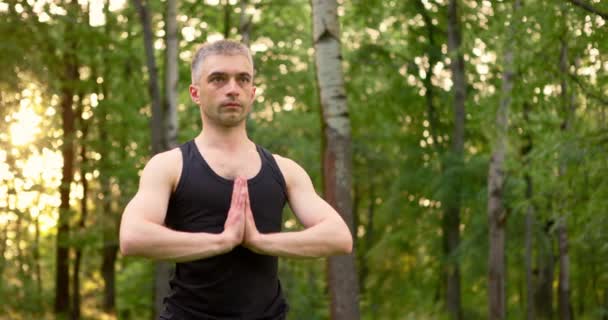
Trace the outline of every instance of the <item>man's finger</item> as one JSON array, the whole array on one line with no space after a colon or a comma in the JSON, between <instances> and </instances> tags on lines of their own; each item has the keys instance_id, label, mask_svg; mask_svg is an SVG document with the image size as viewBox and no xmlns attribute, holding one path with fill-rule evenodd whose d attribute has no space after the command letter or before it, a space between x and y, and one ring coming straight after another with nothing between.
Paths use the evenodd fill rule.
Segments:
<instances>
[{"instance_id":1,"label":"man's finger","mask_svg":"<svg viewBox=\"0 0 608 320\"><path fill-rule=\"evenodd\" d=\"M240 178L237 177L234 182L233 187L233 189L231 201L231 206L236 204L236 202L238 199L240 188L239 189L240 183Z\"/></svg>"},{"instance_id":2,"label":"man's finger","mask_svg":"<svg viewBox=\"0 0 608 320\"><path fill-rule=\"evenodd\" d=\"M248 196L247 189L247 181L243 179L242 179L241 183L240 196L239 209L242 210L245 208L247 196Z\"/></svg>"}]
</instances>

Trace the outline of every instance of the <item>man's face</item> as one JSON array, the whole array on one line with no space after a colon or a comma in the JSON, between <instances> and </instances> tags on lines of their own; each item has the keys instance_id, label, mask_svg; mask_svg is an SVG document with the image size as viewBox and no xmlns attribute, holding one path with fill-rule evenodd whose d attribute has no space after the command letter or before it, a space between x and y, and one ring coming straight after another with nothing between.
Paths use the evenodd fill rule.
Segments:
<instances>
[{"instance_id":1,"label":"man's face","mask_svg":"<svg viewBox=\"0 0 608 320\"><path fill-rule=\"evenodd\" d=\"M255 88L252 83L253 79L253 69L252 65L247 57L243 55L238 54L236 55L213 55L206 57L201 66L201 75L196 84L190 85L190 93L192 100L200 106L204 118L220 126L229 127L235 126L243 122L251 110L251 108L255 93Z\"/></svg>"}]
</instances>

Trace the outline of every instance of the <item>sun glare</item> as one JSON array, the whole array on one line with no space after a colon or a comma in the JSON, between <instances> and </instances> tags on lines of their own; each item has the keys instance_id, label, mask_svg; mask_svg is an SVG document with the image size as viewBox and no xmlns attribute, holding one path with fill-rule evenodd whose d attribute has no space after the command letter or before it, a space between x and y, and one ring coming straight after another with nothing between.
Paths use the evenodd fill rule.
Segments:
<instances>
[{"instance_id":1,"label":"sun glare","mask_svg":"<svg viewBox=\"0 0 608 320\"><path fill-rule=\"evenodd\" d=\"M11 138L11 143L15 146L22 146L34 141L37 135L40 131L39 126L41 119L32 109L26 106L29 101L28 99L24 99L18 112L12 114L12 117L15 122L9 126L9 130Z\"/></svg>"}]
</instances>

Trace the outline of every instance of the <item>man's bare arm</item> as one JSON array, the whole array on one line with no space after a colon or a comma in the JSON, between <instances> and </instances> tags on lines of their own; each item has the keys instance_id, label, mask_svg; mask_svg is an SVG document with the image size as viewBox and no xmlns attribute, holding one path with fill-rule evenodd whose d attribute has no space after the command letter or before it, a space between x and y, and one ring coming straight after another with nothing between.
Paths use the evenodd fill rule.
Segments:
<instances>
[{"instance_id":1,"label":"man's bare arm","mask_svg":"<svg viewBox=\"0 0 608 320\"><path fill-rule=\"evenodd\" d=\"M223 232L219 234L182 232L167 228L164 224L169 198L181 170L176 167L176 163L181 163L181 153L176 149L154 156L144 168L141 178L138 192L127 206L123 214L120 229L120 249L123 255L139 256L161 260L170 260L179 262L195 260L217 255L230 251L242 241L244 224L243 216L245 201L244 183L240 179L235 185L230 211Z\"/></svg>"},{"instance_id":2,"label":"man's bare arm","mask_svg":"<svg viewBox=\"0 0 608 320\"><path fill-rule=\"evenodd\" d=\"M341 254L349 254L352 250L352 236L346 224L339 214L325 201L317 194L307 173L299 165L288 159L276 157L287 183L287 190L289 203L292 210L306 229L299 231L264 234L258 233L248 202L245 209L246 221L244 245L256 252L270 255L292 257L320 257Z\"/></svg>"}]
</instances>

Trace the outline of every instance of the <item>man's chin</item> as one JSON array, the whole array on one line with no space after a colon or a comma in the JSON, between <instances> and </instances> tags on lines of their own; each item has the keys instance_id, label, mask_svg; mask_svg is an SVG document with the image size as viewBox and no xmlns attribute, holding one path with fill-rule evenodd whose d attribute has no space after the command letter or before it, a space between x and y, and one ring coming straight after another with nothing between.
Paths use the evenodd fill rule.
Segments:
<instances>
[{"instance_id":1,"label":"man's chin","mask_svg":"<svg viewBox=\"0 0 608 320\"><path fill-rule=\"evenodd\" d=\"M237 115L233 116L223 117L220 120L220 125L224 126L225 127L235 127L241 125L246 119L246 117L236 116Z\"/></svg>"}]
</instances>

